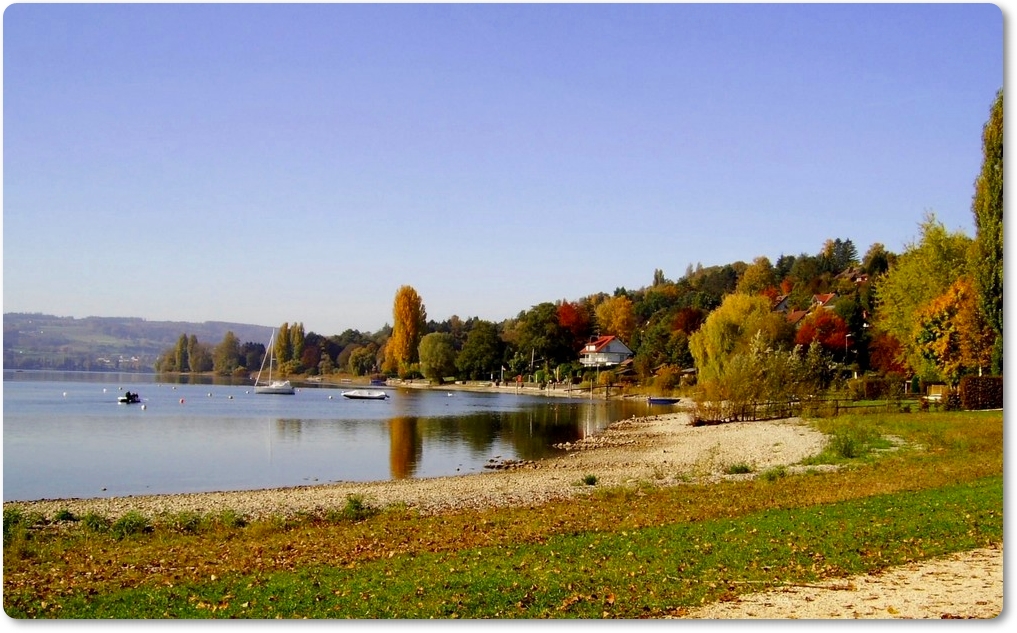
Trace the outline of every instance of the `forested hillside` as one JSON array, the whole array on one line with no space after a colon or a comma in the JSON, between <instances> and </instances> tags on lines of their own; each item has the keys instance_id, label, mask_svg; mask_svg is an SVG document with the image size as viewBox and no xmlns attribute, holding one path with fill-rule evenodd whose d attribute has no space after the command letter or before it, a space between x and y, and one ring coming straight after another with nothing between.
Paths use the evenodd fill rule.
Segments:
<instances>
[{"instance_id":1,"label":"forested hillside","mask_svg":"<svg viewBox=\"0 0 1017 633\"><path fill-rule=\"evenodd\" d=\"M168 346L173 346L182 333L195 334L200 340L218 343L229 330L243 341L266 344L271 334L271 327L255 325L209 321L201 323L158 321L121 317L94 317L78 318L26 313L4 313L3 349L5 369L53 369L107 371L153 371L155 360Z\"/></svg>"}]
</instances>

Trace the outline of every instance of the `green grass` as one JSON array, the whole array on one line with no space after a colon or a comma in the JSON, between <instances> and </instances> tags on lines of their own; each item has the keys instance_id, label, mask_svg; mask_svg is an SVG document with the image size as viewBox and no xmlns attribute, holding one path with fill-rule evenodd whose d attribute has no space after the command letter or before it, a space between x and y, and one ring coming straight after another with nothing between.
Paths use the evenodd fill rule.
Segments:
<instances>
[{"instance_id":1,"label":"green grass","mask_svg":"<svg viewBox=\"0 0 1017 633\"><path fill-rule=\"evenodd\" d=\"M4 509L4 608L13 618L253 618L650 617L680 613L687 607L774 585L833 578L1002 542L1003 430L1001 412L866 415L813 421L831 440L823 459L845 466L836 471L794 475L787 469L771 468L755 478L717 484L599 487L590 495L531 508L504 508L422 517L406 507L371 508L355 495L338 507L297 516L251 521L231 511L208 515L182 513L114 520L91 514L63 522L10 507Z\"/></svg>"},{"instance_id":2,"label":"green grass","mask_svg":"<svg viewBox=\"0 0 1017 633\"><path fill-rule=\"evenodd\" d=\"M777 509L731 518L604 533L596 532L554 536L543 542L378 559L351 567L308 565L291 571L238 573L172 586L145 586L92 595L56 596L39 611L7 607L11 617L118 618L451 618L642 617L678 613L681 609L772 584L814 582L820 579L860 573L1002 541L1002 476L971 483L917 493L903 493L806 508Z\"/></svg>"}]
</instances>

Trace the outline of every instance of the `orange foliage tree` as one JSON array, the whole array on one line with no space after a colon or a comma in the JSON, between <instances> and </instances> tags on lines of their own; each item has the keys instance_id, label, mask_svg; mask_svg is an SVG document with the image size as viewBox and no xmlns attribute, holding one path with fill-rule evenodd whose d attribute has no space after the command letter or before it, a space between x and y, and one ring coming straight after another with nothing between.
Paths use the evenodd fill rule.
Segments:
<instances>
[{"instance_id":1,"label":"orange foliage tree","mask_svg":"<svg viewBox=\"0 0 1017 633\"><path fill-rule=\"evenodd\" d=\"M965 373L989 367L995 333L986 321L978 305L979 297L970 278L965 276L954 282L945 293L931 301L916 313L915 336L918 347L923 357L933 363L944 379L955 385Z\"/></svg>"},{"instance_id":2,"label":"orange foliage tree","mask_svg":"<svg viewBox=\"0 0 1017 633\"><path fill-rule=\"evenodd\" d=\"M418 347L426 326L426 310L418 293L411 286L403 285L396 293L393 310L393 328L391 336L386 345L384 371L398 373L402 376L408 374L411 364L417 361Z\"/></svg>"}]
</instances>

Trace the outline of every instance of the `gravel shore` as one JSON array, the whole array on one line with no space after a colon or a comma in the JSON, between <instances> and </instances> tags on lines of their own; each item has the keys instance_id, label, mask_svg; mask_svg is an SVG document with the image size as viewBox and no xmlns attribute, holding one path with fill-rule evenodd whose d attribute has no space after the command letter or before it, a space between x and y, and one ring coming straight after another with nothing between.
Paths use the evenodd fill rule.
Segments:
<instances>
[{"instance_id":1,"label":"gravel shore","mask_svg":"<svg viewBox=\"0 0 1017 633\"><path fill-rule=\"evenodd\" d=\"M599 487L651 481L655 485L671 485L694 480L715 480L746 475L723 475L725 469L735 464L747 464L756 472L780 465L789 466L823 449L824 435L797 420L736 423L713 426L692 427L686 412L617 421L600 434L565 447L566 455L536 462L498 464L499 469L460 476L361 483L351 482L262 490L81 499L67 499L4 503L49 516L64 508L77 515L94 512L114 519L132 510L151 516L169 512L192 511L204 513L231 510L252 518L320 511L344 506L349 495L359 495L372 507L401 504L427 514L456 509L529 505L591 493L592 487L581 484L586 474L595 476Z\"/></svg>"}]
</instances>

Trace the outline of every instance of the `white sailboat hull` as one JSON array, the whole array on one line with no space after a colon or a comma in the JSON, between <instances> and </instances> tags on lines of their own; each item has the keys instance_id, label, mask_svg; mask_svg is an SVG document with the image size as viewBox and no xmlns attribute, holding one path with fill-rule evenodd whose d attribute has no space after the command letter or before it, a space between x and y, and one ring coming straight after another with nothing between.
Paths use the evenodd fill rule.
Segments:
<instances>
[{"instance_id":1,"label":"white sailboat hull","mask_svg":"<svg viewBox=\"0 0 1017 633\"><path fill-rule=\"evenodd\" d=\"M271 383L263 385L257 385L255 388L255 393L266 394L272 394L291 395L295 394L295 390L289 381L275 381Z\"/></svg>"}]
</instances>

